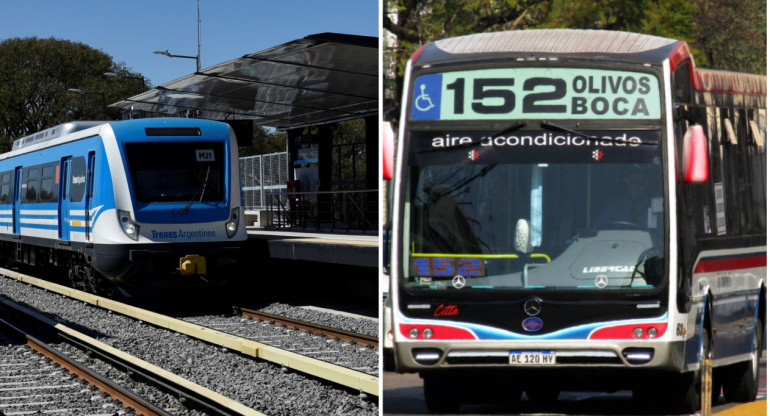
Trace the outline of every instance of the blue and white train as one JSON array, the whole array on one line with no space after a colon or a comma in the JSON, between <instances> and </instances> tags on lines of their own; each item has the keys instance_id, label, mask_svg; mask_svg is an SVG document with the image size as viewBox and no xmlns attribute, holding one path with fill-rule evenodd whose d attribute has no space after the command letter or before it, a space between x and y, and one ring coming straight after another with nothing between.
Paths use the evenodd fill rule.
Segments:
<instances>
[{"instance_id":1,"label":"blue and white train","mask_svg":"<svg viewBox=\"0 0 770 416\"><path fill-rule=\"evenodd\" d=\"M6 265L18 263L39 267L54 266L66 268L74 287L102 294L120 293L129 296L165 293L187 288L218 286L225 281L223 275L227 268L237 263L247 237L244 225L239 182L237 143L233 130L225 123L194 119L157 118L112 122L70 122L16 140L11 151L0 156L0 261Z\"/></svg>"}]
</instances>

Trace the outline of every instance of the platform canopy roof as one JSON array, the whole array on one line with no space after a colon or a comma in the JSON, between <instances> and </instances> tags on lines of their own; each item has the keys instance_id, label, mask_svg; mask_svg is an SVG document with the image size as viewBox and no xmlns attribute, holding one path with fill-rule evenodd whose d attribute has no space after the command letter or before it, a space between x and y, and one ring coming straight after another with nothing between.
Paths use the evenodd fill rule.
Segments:
<instances>
[{"instance_id":1,"label":"platform canopy roof","mask_svg":"<svg viewBox=\"0 0 770 416\"><path fill-rule=\"evenodd\" d=\"M117 108L175 115L196 112L198 118L217 120L253 120L256 125L285 129L322 124L374 115L378 113L378 38L334 33L321 33L296 40L219 64L161 85L151 90L110 105Z\"/></svg>"}]
</instances>

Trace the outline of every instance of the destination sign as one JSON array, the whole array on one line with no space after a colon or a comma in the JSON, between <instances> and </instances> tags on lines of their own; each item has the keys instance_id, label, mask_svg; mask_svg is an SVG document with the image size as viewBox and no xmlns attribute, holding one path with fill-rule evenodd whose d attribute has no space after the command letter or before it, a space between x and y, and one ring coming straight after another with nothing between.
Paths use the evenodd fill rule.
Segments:
<instances>
[{"instance_id":1,"label":"destination sign","mask_svg":"<svg viewBox=\"0 0 770 416\"><path fill-rule=\"evenodd\" d=\"M624 119L651 120L661 118L659 82L652 74L636 72L578 68L497 68L420 75L415 81L411 99L411 120L484 120L507 119L594 119L613 120Z\"/></svg>"}]
</instances>

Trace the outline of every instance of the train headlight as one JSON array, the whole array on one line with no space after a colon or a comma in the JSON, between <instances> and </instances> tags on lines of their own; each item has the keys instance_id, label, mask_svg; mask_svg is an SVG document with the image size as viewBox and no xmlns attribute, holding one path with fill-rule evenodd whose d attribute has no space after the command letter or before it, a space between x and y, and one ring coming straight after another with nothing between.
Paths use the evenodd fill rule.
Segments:
<instances>
[{"instance_id":1,"label":"train headlight","mask_svg":"<svg viewBox=\"0 0 770 416\"><path fill-rule=\"evenodd\" d=\"M139 232L139 225L133 222L129 212L122 210L117 211L118 216L118 220L124 233L130 238L134 240L138 240Z\"/></svg>"},{"instance_id":2,"label":"train headlight","mask_svg":"<svg viewBox=\"0 0 770 416\"><path fill-rule=\"evenodd\" d=\"M231 238L237 233L239 225L240 208L233 208L229 219L225 225L226 231L228 238Z\"/></svg>"}]
</instances>

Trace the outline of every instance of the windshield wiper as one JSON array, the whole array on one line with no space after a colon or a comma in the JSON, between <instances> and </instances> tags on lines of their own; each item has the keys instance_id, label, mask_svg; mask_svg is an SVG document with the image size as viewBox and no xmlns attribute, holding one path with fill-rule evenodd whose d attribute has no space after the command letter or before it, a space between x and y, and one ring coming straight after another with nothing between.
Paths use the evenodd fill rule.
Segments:
<instances>
[{"instance_id":1,"label":"windshield wiper","mask_svg":"<svg viewBox=\"0 0 770 416\"><path fill-rule=\"evenodd\" d=\"M527 124L527 123L523 121L519 121L509 126L502 130L490 136L492 136L492 137L496 136L500 136L506 134L514 132L528 125Z\"/></svg>"},{"instance_id":2,"label":"windshield wiper","mask_svg":"<svg viewBox=\"0 0 770 416\"><path fill-rule=\"evenodd\" d=\"M578 136L585 137L586 139L600 141L607 141L615 143L632 144L637 144L657 146L659 143L657 142L639 141L633 141L625 140L618 138L612 138L608 137L604 138L599 138L595 136L590 136L580 132L558 125L549 121L543 121L540 123L541 127L551 130L566 132Z\"/></svg>"},{"instance_id":3,"label":"windshield wiper","mask_svg":"<svg viewBox=\"0 0 770 416\"><path fill-rule=\"evenodd\" d=\"M203 183L200 189L195 193L193 195L192 199L188 203L183 209L178 212L185 215L188 212L192 205L198 197L200 193L199 202L202 201L207 185L211 166L209 165L207 169L206 175Z\"/></svg>"}]
</instances>

